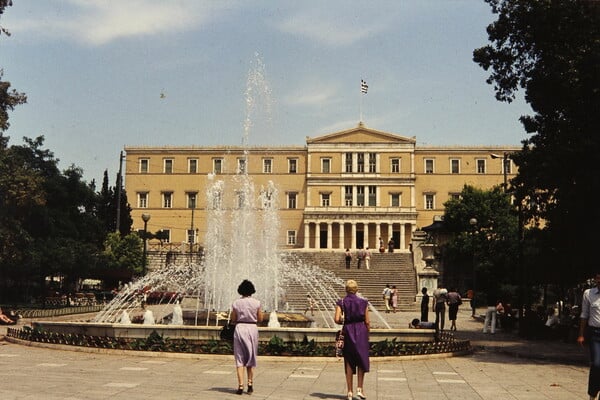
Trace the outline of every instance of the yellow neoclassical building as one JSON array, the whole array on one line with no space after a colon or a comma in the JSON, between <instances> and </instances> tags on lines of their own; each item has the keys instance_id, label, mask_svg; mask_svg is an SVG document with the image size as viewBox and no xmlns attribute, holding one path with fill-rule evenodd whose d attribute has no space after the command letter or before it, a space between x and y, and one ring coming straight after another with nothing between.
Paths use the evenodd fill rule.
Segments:
<instances>
[{"instance_id":1,"label":"yellow neoclassical building","mask_svg":"<svg viewBox=\"0 0 600 400\"><path fill-rule=\"evenodd\" d=\"M257 196L273 188L279 219L278 246L283 249L323 249L338 250L365 247L377 249L381 240L387 248L390 239L396 251L408 251L413 232L432 223L435 217L444 215L443 203L460 193L465 184L481 188L490 188L512 178L516 172L510 153L520 150L519 146L418 146L415 137L406 137L369 128L360 122L357 127L313 138L307 137L305 146L193 146L125 147L125 188L132 210L134 229L144 230L143 214L150 215L146 228L151 232L162 231L165 236L162 244L184 252L190 246L202 246L208 231L206 215L213 199L205 193L217 181L234 188L241 174L247 174L253 185ZM228 205L235 208L235 197Z\"/></svg>"}]
</instances>

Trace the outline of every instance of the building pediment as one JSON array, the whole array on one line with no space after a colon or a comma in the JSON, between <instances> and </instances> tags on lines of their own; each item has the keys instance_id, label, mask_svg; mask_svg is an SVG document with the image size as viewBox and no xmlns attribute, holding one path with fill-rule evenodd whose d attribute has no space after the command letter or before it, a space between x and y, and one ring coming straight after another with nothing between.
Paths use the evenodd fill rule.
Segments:
<instances>
[{"instance_id":1,"label":"building pediment","mask_svg":"<svg viewBox=\"0 0 600 400\"><path fill-rule=\"evenodd\" d=\"M368 128L361 122L358 126L350 129L336 132L313 138L309 137L306 138L307 145L322 144L358 144L362 143L369 144L379 143L400 144L416 144L416 138L397 135L390 133Z\"/></svg>"}]
</instances>

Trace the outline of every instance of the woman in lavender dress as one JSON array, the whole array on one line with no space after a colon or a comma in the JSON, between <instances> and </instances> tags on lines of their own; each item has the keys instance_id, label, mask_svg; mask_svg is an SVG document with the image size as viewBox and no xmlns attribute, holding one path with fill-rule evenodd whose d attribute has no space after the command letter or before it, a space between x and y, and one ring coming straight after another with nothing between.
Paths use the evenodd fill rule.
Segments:
<instances>
[{"instance_id":1,"label":"woman in lavender dress","mask_svg":"<svg viewBox=\"0 0 600 400\"><path fill-rule=\"evenodd\" d=\"M352 280L348 280L345 287L346 295L343 299L337 301L335 315L334 319L337 324L343 324L343 330L345 337L345 341L343 350L345 374L347 386L347 396L348 400L353 399L353 375L357 373L357 397L361 399L366 399L363 390L364 374L370 370L369 349L369 341L370 319L368 309L368 301L361 297L357 296L358 286L356 281Z\"/></svg>"},{"instance_id":2,"label":"woman in lavender dress","mask_svg":"<svg viewBox=\"0 0 600 400\"><path fill-rule=\"evenodd\" d=\"M254 370L257 364L258 340L258 331L257 324L263 320L260 301L251 297L255 292L255 288L252 282L248 280L244 280L239 286L237 291L242 297L234 301L232 307L231 320L235 325L233 343L234 357L236 368L238 383L238 389L236 393L239 395L243 394L244 367L246 369L247 377L247 393L253 393L253 378Z\"/></svg>"}]
</instances>

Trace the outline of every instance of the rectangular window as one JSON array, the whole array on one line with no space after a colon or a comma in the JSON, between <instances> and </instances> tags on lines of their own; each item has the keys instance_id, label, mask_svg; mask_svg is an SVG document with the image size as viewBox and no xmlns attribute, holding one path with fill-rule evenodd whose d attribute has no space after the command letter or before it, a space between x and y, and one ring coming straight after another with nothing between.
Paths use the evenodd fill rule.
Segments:
<instances>
[{"instance_id":1,"label":"rectangular window","mask_svg":"<svg viewBox=\"0 0 600 400\"><path fill-rule=\"evenodd\" d=\"M164 162L164 173L168 174L172 174L173 172L173 160L171 159L165 159Z\"/></svg>"},{"instance_id":2,"label":"rectangular window","mask_svg":"<svg viewBox=\"0 0 600 400\"><path fill-rule=\"evenodd\" d=\"M398 158L392 158L391 161L391 172L394 173L400 173L400 159Z\"/></svg>"},{"instance_id":3,"label":"rectangular window","mask_svg":"<svg viewBox=\"0 0 600 400\"><path fill-rule=\"evenodd\" d=\"M142 173L148 173L149 171L149 159L140 159L139 162L139 172Z\"/></svg>"},{"instance_id":4,"label":"rectangular window","mask_svg":"<svg viewBox=\"0 0 600 400\"><path fill-rule=\"evenodd\" d=\"M245 174L246 172L246 159L244 158L238 158L237 161L237 173L240 174Z\"/></svg>"},{"instance_id":5,"label":"rectangular window","mask_svg":"<svg viewBox=\"0 0 600 400\"><path fill-rule=\"evenodd\" d=\"M263 159L263 173L268 174L272 173L272 164L273 160L271 159Z\"/></svg>"},{"instance_id":6,"label":"rectangular window","mask_svg":"<svg viewBox=\"0 0 600 400\"><path fill-rule=\"evenodd\" d=\"M365 187L363 186L358 186L356 187L357 191L357 206L364 206L365 204Z\"/></svg>"},{"instance_id":7,"label":"rectangular window","mask_svg":"<svg viewBox=\"0 0 600 400\"><path fill-rule=\"evenodd\" d=\"M434 199L435 199L433 194L426 194L425 197L425 209L429 210L433 210L435 207Z\"/></svg>"},{"instance_id":8,"label":"rectangular window","mask_svg":"<svg viewBox=\"0 0 600 400\"><path fill-rule=\"evenodd\" d=\"M368 153L369 155L369 173L376 173L376 162L377 156L376 158L376 153Z\"/></svg>"},{"instance_id":9,"label":"rectangular window","mask_svg":"<svg viewBox=\"0 0 600 400\"><path fill-rule=\"evenodd\" d=\"M188 172L193 174L198 172L198 159L188 159Z\"/></svg>"},{"instance_id":10,"label":"rectangular window","mask_svg":"<svg viewBox=\"0 0 600 400\"><path fill-rule=\"evenodd\" d=\"M219 158L215 158L217 159L213 159L213 173L216 174L222 174L223 172L223 159Z\"/></svg>"},{"instance_id":11,"label":"rectangular window","mask_svg":"<svg viewBox=\"0 0 600 400\"><path fill-rule=\"evenodd\" d=\"M368 186L368 205L373 207L377 205L377 187L375 186Z\"/></svg>"},{"instance_id":12,"label":"rectangular window","mask_svg":"<svg viewBox=\"0 0 600 400\"><path fill-rule=\"evenodd\" d=\"M330 205L330 193L321 193L321 206L325 207L329 207Z\"/></svg>"},{"instance_id":13,"label":"rectangular window","mask_svg":"<svg viewBox=\"0 0 600 400\"><path fill-rule=\"evenodd\" d=\"M171 242L171 238L170 236L171 230L169 229L165 229L161 230L161 240L166 243L170 243Z\"/></svg>"},{"instance_id":14,"label":"rectangular window","mask_svg":"<svg viewBox=\"0 0 600 400\"><path fill-rule=\"evenodd\" d=\"M288 159L288 172L293 174L297 173L297 164L298 160L296 159Z\"/></svg>"},{"instance_id":15,"label":"rectangular window","mask_svg":"<svg viewBox=\"0 0 600 400\"><path fill-rule=\"evenodd\" d=\"M459 201L461 197L460 198L460 193L450 193L449 196L450 199L455 201Z\"/></svg>"},{"instance_id":16,"label":"rectangular window","mask_svg":"<svg viewBox=\"0 0 600 400\"><path fill-rule=\"evenodd\" d=\"M357 172L362 173L366 172L365 171L365 154L363 153L357 153Z\"/></svg>"},{"instance_id":17,"label":"rectangular window","mask_svg":"<svg viewBox=\"0 0 600 400\"><path fill-rule=\"evenodd\" d=\"M478 159L476 160L477 172L479 174L485 174L486 172L486 163L485 159Z\"/></svg>"},{"instance_id":18,"label":"rectangular window","mask_svg":"<svg viewBox=\"0 0 600 400\"><path fill-rule=\"evenodd\" d=\"M460 172L460 164L459 159L451 159L450 161L451 173L454 174L459 174Z\"/></svg>"},{"instance_id":19,"label":"rectangular window","mask_svg":"<svg viewBox=\"0 0 600 400\"><path fill-rule=\"evenodd\" d=\"M197 205L196 200L197 202L197 193L195 192L191 192L187 193L187 208L194 209L195 209Z\"/></svg>"},{"instance_id":20,"label":"rectangular window","mask_svg":"<svg viewBox=\"0 0 600 400\"><path fill-rule=\"evenodd\" d=\"M434 172L434 160L432 159L426 159L425 162L425 173L428 174L433 174Z\"/></svg>"},{"instance_id":21,"label":"rectangular window","mask_svg":"<svg viewBox=\"0 0 600 400\"><path fill-rule=\"evenodd\" d=\"M172 208L173 197L173 193L171 192L164 192L162 193L163 201L163 208Z\"/></svg>"},{"instance_id":22,"label":"rectangular window","mask_svg":"<svg viewBox=\"0 0 600 400\"><path fill-rule=\"evenodd\" d=\"M290 231L287 231L287 244L290 245L295 245L296 243L296 231L292 230L288 230Z\"/></svg>"},{"instance_id":23,"label":"rectangular window","mask_svg":"<svg viewBox=\"0 0 600 400\"><path fill-rule=\"evenodd\" d=\"M147 208L148 206L148 193L146 192L140 192L137 194L138 198L138 208Z\"/></svg>"},{"instance_id":24,"label":"rectangular window","mask_svg":"<svg viewBox=\"0 0 600 400\"><path fill-rule=\"evenodd\" d=\"M287 196L287 203L288 209L296 209L297 205L297 193L293 192L289 192Z\"/></svg>"},{"instance_id":25,"label":"rectangular window","mask_svg":"<svg viewBox=\"0 0 600 400\"><path fill-rule=\"evenodd\" d=\"M353 171L353 162L352 157L353 159L353 153L345 153L345 172L348 173L352 173Z\"/></svg>"},{"instance_id":26,"label":"rectangular window","mask_svg":"<svg viewBox=\"0 0 600 400\"><path fill-rule=\"evenodd\" d=\"M394 207L400 207L401 203L401 197L400 193L391 193L391 206Z\"/></svg>"},{"instance_id":27,"label":"rectangular window","mask_svg":"<svg viewBox=\"0 0 600 400\"><path fill-rule=\"evenodd\" d=\"M330 173L331 171L330 165L331 163L331 159L327 158L325 158L321 159L321 161L322 166L321 167L322 173Z\"/></svg>"},{"instance_id":28,"label":"rectangular window","mask_svg":"<svg viewBox=\"0 0 600 400\"><path fill-rule=\"evenodd\" d=\"M344 194L345 204L347 206L352 206L353 204L353 187L351 186L345 186L345 196Z\"/></svg>"},{"instance_id":29,"label":"rectangular window","mask_svg":"<svg viewBox=\"0 0 600 400\"><path fill-rule=\"evenodd\" d=\"M189 229L188 228L187 233L188 243L192 244L195 243L196 243L196 237L195 230Z\"/></svg>"},{"instance_id":30,"label":"rectangular window","mask_svg":"<svg viewBox=\"0 0 600 400\"><path fill-rule=\"evenodd\" d=\"M273 196L274 196L273 192L270 188L265 190L261 190L261 196L260 196L262 204L262 208L265 209L269 209L273 207Z\"/></svg>"}]
</instances>

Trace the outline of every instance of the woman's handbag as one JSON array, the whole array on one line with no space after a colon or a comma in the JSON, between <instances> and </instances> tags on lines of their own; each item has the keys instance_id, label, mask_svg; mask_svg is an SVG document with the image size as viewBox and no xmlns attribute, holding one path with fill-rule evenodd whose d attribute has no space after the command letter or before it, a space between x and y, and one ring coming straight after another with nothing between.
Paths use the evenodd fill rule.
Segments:
<instances>
[{"instance_id":1,"label":"woman's handbag","mask_svg":"<svg viewBox=\"0 0 600 400\"><path fill-rule=\"evenodd\" d=\"M222 328L220 332L220 339L226 341L233 341L233 339L235 328L235 324L231 324L230 319L230 314L229 312L227 320L225 324Z\"/></svg>"},{"instance_id":2,"label":"woman's handbag","mask_svg":"<svg viewBox=\"0 0 600 400\"><path fill-rule=\"evenodd\" d=\"M336 332L335 341L335 354L337 358L339 358L343 357L344 339L345 339L344 335L343 328ZM345 316L344 308L343 303L343 299L342 302L342 317L344 320Z\"/></svg>"},{"instance_id":3,"label":"woman's handbag","mask_svg":"<svg viewBox=\"0 0 600 400\"><path fill-rule=\"evenodd\" d=\"M344 334L343 329L341 329L337 331L335 338L335 353L336 357L340 358L343 357L344 339Z\"/></svg>"},{"instance_id":4,"label":"woman's handbag","mask_svg":"<svg viewBox=\"0 0 600 400\"><path fill-rule=\"evenodd\" d=\"M233 341L233 338L235 329L235 325L231 324L228 320L227 322L222 328L220 332L220 339L226 341Z\"/></svg>"}]
</instances>

